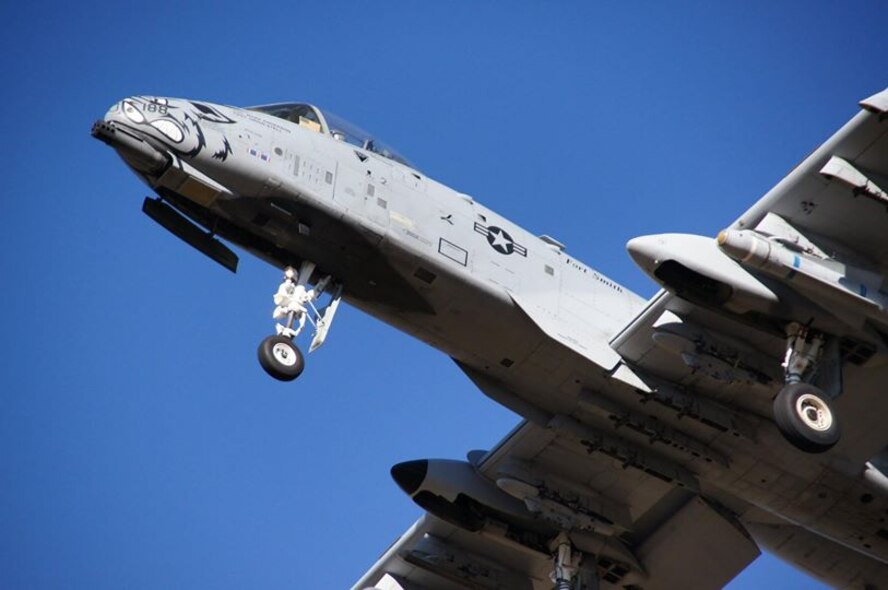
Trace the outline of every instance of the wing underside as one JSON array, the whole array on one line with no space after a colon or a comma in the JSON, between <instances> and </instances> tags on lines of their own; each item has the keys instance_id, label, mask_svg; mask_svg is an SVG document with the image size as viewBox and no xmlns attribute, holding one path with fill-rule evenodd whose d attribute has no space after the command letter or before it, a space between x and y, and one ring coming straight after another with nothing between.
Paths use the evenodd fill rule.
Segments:
<instances>
[{"instance_id":1,"label":"wing underside","mask_svg":"<svg viewBox=\"0 0 888 590\"><path fill-rule=\"evenodd\" d=\"M622 465L607 453L592 451L579 439L568 438L526 422L476 463L477 472L488 481L519 480L536 485L540 520L575 527L571 542L585 554L582 569L600 579L601 588L635 587L650 590L674 588L719 589L760 554L755 542L724 508L703 500L693 491L674 487L656 476ZM445 590L477 589L550 590L554 557L537 532L522 530L508 522L488 521L480 531L468 532L427 513L408 530L352 589L375 588ZM585 526L576 524L585 516Z\"/></svg>"},{"instance_id":2,"label":"wing underside","mask_svg":"<svg viewBox=\"0 0 888 590\"><path fill-rule=\"evenodd\" d=\"M862 110L727 229L752 232L775 249L785 248L844 278L815 292L790 281L797 273L764 281L779 294L789 293L816 317L830 317L825 325L847 329L823 346L837 361L821 370L818 384L835 395L838 411L847 427L839 444L826 455L808 456L785 443L772 423L772 399L784 384L785 319L715 308L666 287L611 340L607 353L595 352L610 379L604 387L580 387L574 405L560 414L540 406L492 451L470 457L471 468L486 485L522 502L530 517L516 520L488 511L473 531L427 513L385 553L352 590L551 589L556 533L566 530L582 561L575 565L582 580L600 580L601 588L664 589L721 589L766 548L837 587L854 588L888 577L887 491L870 487L863 473L888 445L882 417L888 413L888 397L881 392L888 376L888 294L881 312L871 304L881 296L888 258L888 89L860 102ZM496 400L499 384L463 366L478 386ZM842 298L853 282L856 299Z\"/></svg>"}]
</instances>

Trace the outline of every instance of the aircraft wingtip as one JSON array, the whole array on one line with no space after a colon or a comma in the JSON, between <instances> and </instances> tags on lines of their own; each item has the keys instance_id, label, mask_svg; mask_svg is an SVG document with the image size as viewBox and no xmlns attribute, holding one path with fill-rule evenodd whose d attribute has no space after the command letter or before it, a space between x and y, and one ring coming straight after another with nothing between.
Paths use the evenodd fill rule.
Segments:
<instances>
[{"instance_id":1,"label":"aircraft wingtip","mask_svg":"<svg viewBox=\"0 0 888 590\"><path fill-rule=\"evenodd\" d=\"M873 95L863 100L859 103L862 108L876 114L883 114L888 112L888 87L880 92Z\"/></svg>"}]
</instances>

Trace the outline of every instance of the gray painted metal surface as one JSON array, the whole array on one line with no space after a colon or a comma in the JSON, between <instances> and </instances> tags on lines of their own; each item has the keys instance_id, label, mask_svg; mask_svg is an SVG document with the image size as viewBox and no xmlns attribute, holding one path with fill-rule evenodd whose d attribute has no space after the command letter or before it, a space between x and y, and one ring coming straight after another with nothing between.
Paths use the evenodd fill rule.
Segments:
<instances>
[{"instance_id":1,"label":"gray painted metal surface","mask_svg":"<svg viewBox=\"0 0 888 590\"><path fill-rule=\"evenodd\" d=\"M388 551L353 588L552 588L552 576L569 576L584 588L720 588L766 548L837 588L883 588L888 582L888 499L883 482L888 431L882 417L888 414L884 279L888 266L888 120L888 89L861 102L862 111L804 161L718 238L670 234L641 238L629 244L631 255L665 290L647 302L570 255L556 239L535 236L473 199L425 176L400 155L366 133L310 105L291 103L246 109L190 100L135 95L114 105L93 129L166 204L155 220L234 271L237 258L217 241L221 238L277 266L307 269L304 284L337 284L332 310L340 298L449 354L485 394L523 415L527 421L487 454L472 453L470 463L426 463L426 472L392 471L412 499L430 511ZM822 454L804 453L787 442L774 425L770 403L782 386L790 363L804 379L828 392L845 430L838 444ZM786 328L806 321L820 349L790 361Z\"/></svg>"}]
</instances>

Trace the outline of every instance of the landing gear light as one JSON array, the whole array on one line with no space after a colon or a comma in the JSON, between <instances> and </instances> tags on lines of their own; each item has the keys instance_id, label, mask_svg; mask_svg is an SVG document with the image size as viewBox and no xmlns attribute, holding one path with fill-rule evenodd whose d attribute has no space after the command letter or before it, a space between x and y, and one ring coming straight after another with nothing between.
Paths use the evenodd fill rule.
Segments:
<instances>
[{"instance_id":1,"label":"landing gear light","mask_svg":"<svg viewBox=\"0 0 888 590\"><path fill-rule=\"evenodd\" d=\"M331 276L327 275L317 281L313 287L308 283L316 268L314 263L305 260L298 271L292 267L287 267L284 271L284 278L274 296L275 308L272 317L280 322L276 325L276 334L266 338L259 344L258 357L260 364L267 373L276 379L283 381L292 381L302 373L305 364L303 354L294 341L303 330L307 322L315 329L309 348L309 353L313 352L324 343L341 300L342 292L342 285L334 282ZM314 305L331 285L330 302L320 310Z\"/></svg>"}]
</instances>

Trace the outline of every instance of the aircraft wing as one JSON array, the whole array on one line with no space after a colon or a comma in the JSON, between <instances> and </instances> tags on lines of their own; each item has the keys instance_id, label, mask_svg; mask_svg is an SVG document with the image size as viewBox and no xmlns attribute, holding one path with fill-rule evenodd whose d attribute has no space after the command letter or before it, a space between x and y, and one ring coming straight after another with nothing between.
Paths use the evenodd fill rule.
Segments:
<instances>
[{"instance_id":1,"label":"aircraft wing","mask_svg":"<svg viewBox=\"0 0 888 590\"><path fill-rule=\"evenodd\" d=\"M861 111L795 168L789 174L731 225L737 229L754 228L763 222L769 214L779 216L802 233L818 236L826 250L834 250L884 273L888 267L888 232L884 231L888 214L888 88L860 102Z\"/></svg>"},{"instance_id":2,"label":"aircraft wing","mask_svg":"<svg viewBox=\"0 0 888 590\"><path fill-rule=\"evenodd\" d=\"M570 532L573 546L596 560L582 566L601 578L601 588L721 588L760 554L749 530L766 546L837 586L877 566L864 552L877 557L888 531L876 532L862 500L837 519L827 518L833 497L872 499L862 479L866 465L888 445L883 417L888 411L883 384L888 382L888 323L843 294L848 278L881 279L888 268L888 89L860 102L863 109L727 229L738 231L754 230L774 244L808 256L843 277L827 298L777 279L766 282L781 294L789 294L845 331L828 344L842 362L818 372L818 385L839 396L835 403L844 431L838 445L822 456L803 452L786 443L773 423L772 399L783 386L786 337L781 323L762 314L719 308L674 289L660 291L609 343L619 357L603 365L610 378L598 391L582 387L571 414L534 414L488 454L469 457L476 476L522 500L541 522ZM427 513L382 556L352 590L551 589L552 548L535 545L532 532L488 517L481 531L470 532ZM475 383L495 399L496 382L463 366ZM809 559L815 549L836 556L828 563ZM778 516L753 506L757 503L780 506Z\"/></svg>"},{"instance_id":3,"label":"aircraft wing","mask_svg":"<svg viewBox=\"0 0 888 590\"><path fill-rule=\"evenodd\" d=\"M756 544L722 507L700 499L694 491L674 487L654 475L621 466L620 461L603 453L594 453L577 438L563 436L525 421L489 453L469 455L479 476L490 482L518 477L539 486L540 513L544 521L565 523L571 519L588 519L583 526L574 522L575 532L570 536L574 546L590 555L597 555L597 564L584 563L581 567L593 569L601 579L601 588L621 588L640 583L647 590L682 588L697 590L721 588L760 554ZM460 589L518 590L551 590L552 550L536 545L532 531L522 531L491 518L479 532L469 532L426 513L385 552L352 590L375 588L386 590L456 590ZM581 489L575 486L578 479L582 481Z\"/></svg>"},{"instance_id":4,"label":"aircraft wing","mask_svg":"<svg viewBox=\"0 0 888 590\"><path fill-rule=\"evenodd\" d=\"M859 475L867 461L886 448L888 437L879 416L888 409L881 385L888 379L885 359L886 341L886 309L874 313L858 295L869 284L878 291L888 268L888 122L888 89L860 102L861 111L805 159L727 229L732 230L753 230L769 237L769 242L787 245L789 253L816 254L816 260L839 269L838 286L799 287L792 268L769 284L795 291L812 304L817 319L830 318L847 335L839 340L842 373L832 379L836 385L838 415L845 426L833 456L845 463L841 469L851 475ZM685 390L746 412L753 418L771 419L771 401L784 382L780 363L786 354L784 335L774 326L750 314L745 317L695 303L671 289L655 295L646 308L610 342L626 363L616 374L632 374L628 380L644 390L657 388L660 379Z\"/></svg>"}]
</instances>

